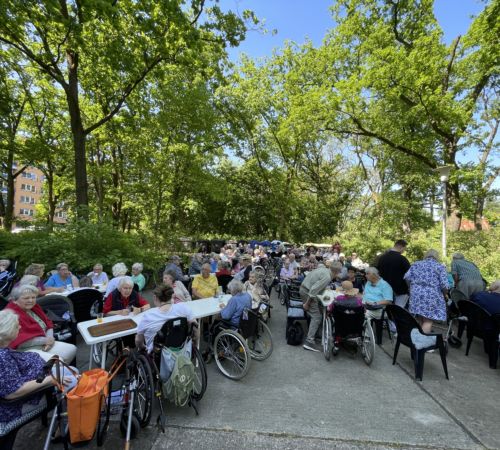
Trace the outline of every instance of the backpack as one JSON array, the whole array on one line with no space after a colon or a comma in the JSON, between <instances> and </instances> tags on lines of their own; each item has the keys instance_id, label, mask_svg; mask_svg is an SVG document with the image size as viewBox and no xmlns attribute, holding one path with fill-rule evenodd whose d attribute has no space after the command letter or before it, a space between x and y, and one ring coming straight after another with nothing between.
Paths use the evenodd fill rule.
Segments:
<instances>
[{"instance_id":1,"label":"backpack","mask_svg":"<svg viewBox=\"0 0 500 450\"><path fill-rule=\"evenodd\" d=\"M165 396L177 406L183 406L187 404L191 397L194 387L194 374L195 376L194 366L189 355L183 352L181 352L175 356L175 364L168 380L163 385L163 392Z\"/></svg>"},{"instance_id":2,"label":"backpack","mask_svg":"<svg viewBox=\"0 0 500 450\"><path fill-rule=\"evenodd\" d=\"M304 337L304 333L303 329L301 325L298 321L294 321L293 323L289 325L286 331L287 344L290 345L297 346L302 344Z\"/></svg>"}]
</instances>

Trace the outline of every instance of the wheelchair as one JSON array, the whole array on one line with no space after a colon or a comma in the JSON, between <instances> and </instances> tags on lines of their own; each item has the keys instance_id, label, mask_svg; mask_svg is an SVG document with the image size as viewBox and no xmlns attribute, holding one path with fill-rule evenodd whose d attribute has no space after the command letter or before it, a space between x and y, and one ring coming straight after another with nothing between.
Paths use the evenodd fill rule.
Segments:
<instances>
[{"instance_id":1,"label":"wheelchair","mask_svg":"<svg viewBox=\"0 0 500 450\"><path fill-rule=\"evenodd\" d=\"M209 340L210 350L213 354L217 366L223 375L231 379L238 380L243 378L247 374L250 367L251 359L261 361L266 359L271 355L273 348L271 332L264 321L259 316L259 314L249 309L245 309L242 314L238 328L234 327L231 323L223 320L214 323L209 332Z\"/></svg>"},{"instance_id":2,"label":"wheelchair","mask_svg":"<svg viewBox=\"0 0 500 450\"><path fill-rule=\"evenodd\" d=\"M187 318L183 317L167 320L154 338L154 347L149 359L152 364L156 394L160 402L160 415L158 418L158 423L163 431L165 422L162 402L161 400L163 395L162 386L162 381L160 376L162 349L166 348L178 350L186 349L190 346L190 355L194 370L194 383L193 390L190 397L189 405L193 407L198 416L197 402L201 400L207 388L207 373L206 366L201 354L192 339L193 327L188 324Z\"/></svg>"},{"instance_id":3,"label":"wheelchair","mask_svg":"<svg viewBox=\"0 0 500 450\"><path fill-rule=\"evenodd\" d=\"M371 364L374 358L375 350L375 336L369 319L365 317L365 307L341 302L335 304L332 314L326 317L323 323L323 336L322 341L325 358L329 360L330 351L335 357L339 351L337 345L343 343L352 344L356 344L356 351L360 351L364 361L367 365Z\"/></svg>"}]
</instances>

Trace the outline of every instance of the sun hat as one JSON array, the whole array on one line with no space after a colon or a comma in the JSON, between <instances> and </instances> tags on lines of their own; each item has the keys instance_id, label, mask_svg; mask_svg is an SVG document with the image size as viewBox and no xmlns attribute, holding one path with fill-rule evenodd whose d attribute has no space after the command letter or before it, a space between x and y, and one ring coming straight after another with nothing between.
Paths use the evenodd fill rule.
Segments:
<instances>
[{"instance_id":1,"label":"sun hat","mask_svg":"<svg viewBox=\"0 0 500 450\"><path fill-rule=\"evenodd\" d=\"M348 281L344 281L341 283L341 287L337 287L338 292L342 292L346 295L348 295L353 296L358 294L359 293L359 289L353 287L353 286L352 282Z\"/></svg>"},{"instance_id":2,"label":"sun hat","mask_svg":"<svg viewBox=\"0 0 500 450\"><path fill-rule=\"evenodd\" d=\"M250 255L246 254L242 256L241 259L243 261L252 261L252 257Z\"/></svg>"}]
</instances>

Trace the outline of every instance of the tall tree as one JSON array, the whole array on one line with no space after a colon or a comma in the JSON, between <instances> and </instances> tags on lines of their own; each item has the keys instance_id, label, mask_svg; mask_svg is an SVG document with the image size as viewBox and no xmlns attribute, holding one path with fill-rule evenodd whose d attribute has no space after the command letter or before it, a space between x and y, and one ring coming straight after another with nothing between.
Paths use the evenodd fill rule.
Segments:
<instances>
[{"instance_id":1,"label":"tall tree","mask_svg":"<svg viewBox=\"0 0 500 450\"><path fill-rule=\"evenodd\" d=\"M481 93L498 83L499 67L500 1L492 0L473 22L466 35L457 37L449 46L443 43L443 34L433 15L433 0L340 0L332 7L333 17L337 25L329 34L323 46L318 49L310 47L304 73L306 102L317 105L313 115L324 129L345 137L361 136L371 138L386 146L393 154L412 158L414 163L432 169L445 163L454 168L447 190L451 228L459 230L462 213L459 182L455 173L459 166L457 157L466 133L477 125L477 118L481 111Z\"/></svg>"},{"instance_id":2,"label":"tall tree","mask_svg":"<svg viewBox=\"0 0 500 450\"><path fill-rule=\"evenodd\" d=\"M205 8L205 0L146 0L141 2L94 0L50 0L43 2L20 2L16 0L5 0L0 5L0 42L13 49L47 75L64 90L70 121L74 150L76 203L85 218L88 213L88 195L86 139L92 132L111 120L122 108L130 95L156 67L163 65L168 71L168 65L197 65L201 70L205 63L198 58L205 46L217 48L222 56L226 45L237 45L244 35L244 22L231 12L224 13L216 6ZM86 123L81 104L92 104L95 99L106 106L99 118L90 123Z\"/></svg>"}]
</instances>

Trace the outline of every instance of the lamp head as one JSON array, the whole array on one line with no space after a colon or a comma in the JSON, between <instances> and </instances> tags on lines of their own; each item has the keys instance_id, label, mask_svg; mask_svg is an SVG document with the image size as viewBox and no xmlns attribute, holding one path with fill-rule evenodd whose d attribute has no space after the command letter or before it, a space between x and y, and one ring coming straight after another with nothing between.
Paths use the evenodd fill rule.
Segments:
<instances>
[{"instance_id":1,"label":"lamp head","mask_svg":"<svg viewBox=\"0 0 500 450\"><path fill-rule=\"evenodd\" d=\"M449 181L448 180L450 173L452 167L449 165L445 165L443 166L438 167L434 170L440 175L440 180L443 182Z\"/></svg>"}]
</instances>

